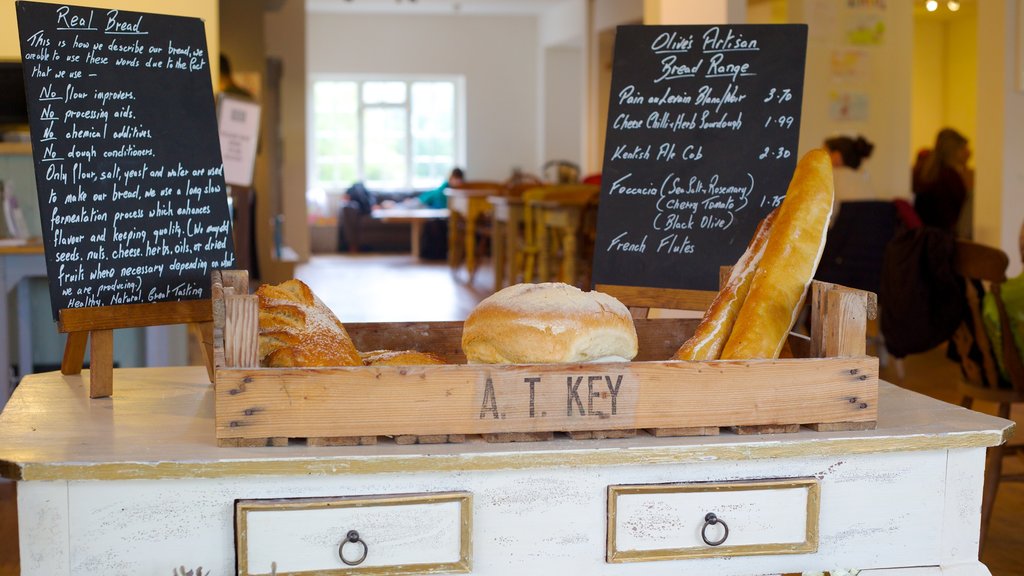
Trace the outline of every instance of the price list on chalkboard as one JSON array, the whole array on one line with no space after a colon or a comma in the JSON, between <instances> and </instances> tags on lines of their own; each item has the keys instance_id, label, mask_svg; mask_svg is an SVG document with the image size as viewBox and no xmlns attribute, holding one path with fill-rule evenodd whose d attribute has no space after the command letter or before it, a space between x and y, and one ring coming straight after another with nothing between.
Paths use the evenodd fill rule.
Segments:
<instances>
[{"instance_id":1,"label":"price list on chalkboard","mask_svg":"<svg viewBox=\"0 0 1024 576\"><path fill-rule=\"evenodd\" d=\"M63 309L208 298L210 270L234 266L234 253L215 111L213 89L203 23L200 19L22 1L16 3L43 233L54 318Z\"/></svg>"},{"instance_id":2,"label":"price list on chalkboard","mask_svg":"<svg viewBox=\"0 0 1024 576\"><path fill-rule=\"evenodd\" d=\"M717 291L719 267L736 263L760 220L783 200L796 163L807 38L806 25L704 25L700 26L625 26L617 28L594 262L595 284Z\"/></svg>"}]
</instances>

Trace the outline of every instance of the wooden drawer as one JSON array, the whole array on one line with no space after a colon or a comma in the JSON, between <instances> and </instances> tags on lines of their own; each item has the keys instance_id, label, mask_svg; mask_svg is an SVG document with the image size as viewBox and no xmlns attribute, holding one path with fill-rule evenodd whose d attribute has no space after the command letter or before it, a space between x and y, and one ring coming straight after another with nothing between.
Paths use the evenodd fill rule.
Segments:
<instances>
[{"instance_id":1,"label":"wooden drawer","mask_svg":"<svg viewBox=\"0 0 1024 576\"><path fill-rule=\"evenodd\" d=\"M609 486L608 494L607 562L630 562L709 557L784 554L816 552L818 545L820 487L816 478L802 478L764 481L742 481L723 483L700 483Z\"/></svg>"},{"instance_id":2,"label":"wooden drawer","mask_svg":"<svg viewBox=\"0 0 1024 576\"><path fill-rule=\"evenodd\" d=\"M238 575L242 576L272 574L275 566L277 576L291 575L463 573L470 571L472 504L472 495L465 492L356 497L310 498L255 500L237 500L235 508ZM339 551L343 552L350 565L342 561Z\"/></svg>"}]
</instances>

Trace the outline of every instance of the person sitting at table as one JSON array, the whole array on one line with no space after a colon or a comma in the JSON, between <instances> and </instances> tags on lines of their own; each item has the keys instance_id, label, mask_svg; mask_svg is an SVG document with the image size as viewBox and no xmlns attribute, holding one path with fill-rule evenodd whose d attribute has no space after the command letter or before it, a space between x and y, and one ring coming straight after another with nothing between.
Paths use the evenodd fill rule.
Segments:
<instances>
[{"instance_id":1,"label":"person sitting at table","mask_svg":"<svg viewBox=\"0 0 1024 576\"><path fill-rule=\"evenodd\" d=\"M826 139L823 143L830 154L834 177L835 196L832 219L830 225L834 225L840 207L843 202L871 200L877 200L868 172L861 169L863 161L871 155L874 145L862 136L852 137L844 135Z\"/></svg>"},{"instance_id":2,"label":"person sitting at table","mask_svg":"<svg viewBox=\"0 0 1024 576\"><path fill-rule=\"evenodd\" d=\"M420 203L429 208L447 208L447 198L444 192L448 187L457 187L463 184L465 180L464 173L461 168L455 167L451 172L447 180L436 189L424 192L418 196Z\"/></svg>"}]
</instances>

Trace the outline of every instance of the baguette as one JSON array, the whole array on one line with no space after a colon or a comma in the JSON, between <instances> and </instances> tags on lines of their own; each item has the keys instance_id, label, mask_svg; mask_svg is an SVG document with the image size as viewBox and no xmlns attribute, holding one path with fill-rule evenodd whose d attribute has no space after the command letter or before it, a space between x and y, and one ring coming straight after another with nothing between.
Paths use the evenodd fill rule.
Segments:
<instances>
[{"instance_id":1,"label":"baguette","mask_svg":"<svg viewBox=\"0 0 1024 576\"><path fill-rule=\"evenodd\" d=\"M755 272L748 292L721 355L721 359L777 358L800 312L808 286L812 280L823 251L833 204L834 186L830 156L825 150L817 149L807 153L798 163L784 200L779 208L760 263Z\"/></svg>"},{"instance_id":2,"label":"baguette","mask_svg":"<svg viewBox=\"0 0 1024 576\"><path fill-rule=\"evenodd\" d=\"M746 250L732 269L729 279L716 296L694 333L676 352L671 360L701 361L719 359L720 355L750 288L752 279L764 253L770 231L778 210L770 212L759 224Z\"/></svg>"}]
</instances>

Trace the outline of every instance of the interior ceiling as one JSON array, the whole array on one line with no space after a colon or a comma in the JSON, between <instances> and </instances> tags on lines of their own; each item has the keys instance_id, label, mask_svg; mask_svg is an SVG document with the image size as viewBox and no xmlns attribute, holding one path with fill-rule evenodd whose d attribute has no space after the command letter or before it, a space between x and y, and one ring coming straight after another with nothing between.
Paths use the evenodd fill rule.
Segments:
<instances>
[{"instance_id":1,"label":"interior ceiling","mask_svg":"<svg viewBox=\"0 0 1024 576\"><path fill-rule=\"evenodd\" d=\"M414 14L451 14L456 13L498 15L537 15L572 0L306 0L307 12L342 12L365 13Z\"/></svg>"}]
</instances>

